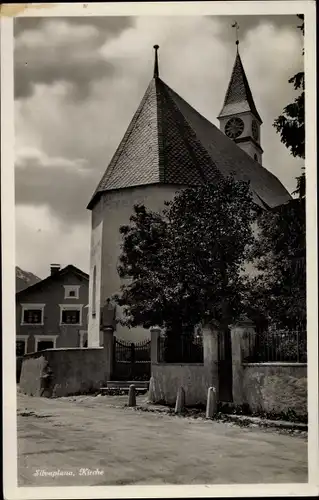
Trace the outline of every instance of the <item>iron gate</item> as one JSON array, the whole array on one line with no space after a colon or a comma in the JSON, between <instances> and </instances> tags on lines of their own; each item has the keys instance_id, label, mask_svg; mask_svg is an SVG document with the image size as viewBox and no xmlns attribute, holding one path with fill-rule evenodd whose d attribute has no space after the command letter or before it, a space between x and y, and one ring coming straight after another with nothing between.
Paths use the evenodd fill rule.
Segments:
<instances>
[{"instance_id":1,"label":"iron gate","mask_svg":"<svg viewBox=\"0 0 319 500\"><path fill-rule=\"evenodd\" d=\"M218 332L218 361L219 383L219 398L220 402L225 402L229 403L233 401L232 390L232 357L231 338L230 329L225 329Z\"/></svg>"},{"instance_id":2,"label":"iron gate","mask_svg":"<svg viewBox=\"0 0 319 500\"><path fill-rule=\"evenodd\" d=\"M151 373L151 341L148 340L137 343L132 343L114 338L113 367L112 380L122 381L135 380L149 380Z\"/></svg>"}]
</instances>

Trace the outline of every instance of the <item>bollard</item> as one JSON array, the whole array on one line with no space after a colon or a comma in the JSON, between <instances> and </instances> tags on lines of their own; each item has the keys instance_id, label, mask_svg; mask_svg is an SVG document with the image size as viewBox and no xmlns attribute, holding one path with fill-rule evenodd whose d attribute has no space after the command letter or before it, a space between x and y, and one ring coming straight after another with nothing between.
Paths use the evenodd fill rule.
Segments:
<instances>
[{"instance_id":1,"label":"bollard","mask_svg":"<svg viewBox=\"0 0 319 500\"><path fill-rule=\"evenodd\" d=\"M129 386L128 401L128 405L129 407L133 407L136 406L136 395L135 386L136 385L132 384Z\"/></svg>"},{"instance_id":2,"label":"bollard","mask_svg":"<svg viewBox=\"0 0 319 500\"><path fill-rule=\"evenodd\" d=\"M207 398L206 413L206 418L210 418L216 413L217 409L217 396L215 387L210 387L208 390Z\"/></svg>"},{"instance_id":3,"label":"bollard","mask_svg":"<svg viewBox=\"0 0 319 500\"><path fill-rule=\"evenodd\" d=\"M149 402L155 402L155 382L154 377L151 377L149 383L149 385L148 398L147 398Z\"/></svg>"},{"instance_id":4,"label":"bollard","mask_svg":"<svg viewBox=\"0 0 319 500\"><path fill-rule=\"evenodd\" d=\"M185 404L185 392L183 388L184 387L180 387L178 391L177 396L175 408L175 413L180 413L184 410Z\"/></svg>"}]
</instances>

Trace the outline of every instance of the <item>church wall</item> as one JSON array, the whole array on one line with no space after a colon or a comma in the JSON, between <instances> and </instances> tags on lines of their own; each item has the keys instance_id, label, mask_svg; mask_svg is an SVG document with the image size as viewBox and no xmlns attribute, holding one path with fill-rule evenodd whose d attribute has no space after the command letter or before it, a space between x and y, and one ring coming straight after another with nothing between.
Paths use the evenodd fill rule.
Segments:
<instances>
[{"instance_id":1,"label":"church wall","mask_svg":"<svg viewBox=\"0 0 319 500\"><path fill-rule=\"evenodd\" d=\"M100 319L101 295L101 282L102 260L102 245L103 223L103 200L100 200L93 209L91 215L91 233L90 268L89 291L89 310L88 333L88 347L98 347L100 344L100 333L99 329ZM95 301L95 316L93 313L92 308Z\"/></svg>"},{"instance_id":2,"label":"church wall","mask_svg":"<svg viewBox=\"0 0 319 500\"><path fill-rule=\"evenodd\" d=\"M172 186L154 185L110 191L103 194L99 202L92 212L92 231L90 281L92 282L94 264L97 265L98 287L97 286L96 318L92 320L92 292L90 291L89 335L91 339L89 346L96 346L97 338L101 344L102 339L99 339L99 306L104 304L105 300L120 290L121 281L117 272L117 267L121 250L121 244L122 238L119 232L119 227L128 223L133 211L133 206L138 203L143 204L148 208L157 211L164 208L164 201L172 200L178 188ZM127 340L138 341L150 336L149 331L142 328L130 329L118 324L115 334L118 338ZM117 316L121 317L121 311L117 307Z\"/></svg>"},{"instance_id":3,"label":"church wall","mask_svg":"<svg viewBox=\"0 0 319 500\"><path fill-rule=\"evenodd\" d=\"M262 164L262 156L252 142L242 142L244 143L239 143L238 146L243 150L250 156L261 164ZM255 155L257 155L257 159L256 160Z\"/></svg>"}]
</instances>

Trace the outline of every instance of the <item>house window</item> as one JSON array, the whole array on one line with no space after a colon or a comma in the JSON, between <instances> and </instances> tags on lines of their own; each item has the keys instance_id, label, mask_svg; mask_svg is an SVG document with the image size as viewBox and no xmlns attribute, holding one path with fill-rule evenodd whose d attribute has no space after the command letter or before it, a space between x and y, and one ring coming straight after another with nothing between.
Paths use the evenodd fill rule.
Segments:
<instances>
[{"instance_id":1,"label":"house window","mask_svg":"<svg viewBox=\"0 0 319 500\"><path fill-rule=\"evenodd\" d=\"M64 285L65 293L64 298L67 299L79 299L79 291L80 285Z\"/></svg>"},{"instance_id":2,"label":"house window","mask_svg":"<svg viewBox=\"0 0 319 500\"><path fill-rule=\"evenodd\" d=\"M22 308L22 316L21 325L43 325L44 315L44 308L45 304L21 304Z\"/></svg>"},{"instance_id":3,"label":"house window","mask_svg":"<svg viewBox=\"0 0 319 500\"><path fill-rule=\"evenodd\" d=\"M16 340L16 356L19 357L24 355L27 351L27 347L28 335L17 335Z\"/></svg>"},{"instance_id":4,"label":"house window","mask_svg":"<svg viewBox=\"0 0 319 500\"><path fill-rule=\"evenodd\" d=\"M80 322L80 311L78 310L65 310L63 311L62 312L62 324L79 324Z\"/></svg>"},{"instance_id":5,"label":"house window","mask_svg":"<svg viewBox=\"0 0 319 500\"><path fill-rule=\"evenodd\" d=\"M58 336L59 335L35 335L35 351L42 351L46 349L56 348L56 340Z\"/></svg>"},{"instance_id":6,"label":"house window","mask_svg":"<svg viewBox=\"0 0 319 500\"><path fill-rule=\"evenodd\" d=\"M83 305L72 306L70 305L62 305L64 304L60 305L60 325L81 325L82 323L82 309Z\"/></svg>"},{"instance_id":7,"label":"house window","mask_svg":"<svg viewBox=\"0 0 319 500\"><path fill-rule=\"evenodd\" d=\"M94 266L93 273L92 293L92 316L95 316L96 314L96 266Z\"/></svg>"}]
</instances>

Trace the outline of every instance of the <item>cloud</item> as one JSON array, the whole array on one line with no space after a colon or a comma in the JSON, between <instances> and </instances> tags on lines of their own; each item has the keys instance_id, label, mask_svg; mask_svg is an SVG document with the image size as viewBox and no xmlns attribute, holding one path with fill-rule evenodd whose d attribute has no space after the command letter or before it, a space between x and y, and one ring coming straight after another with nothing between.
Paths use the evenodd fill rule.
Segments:
<instances>
[{"instance_id":1,"label":"cloud","mask_svg":"<svg viewBox=\"0 0 319 500\"><path fill-rule=\"evenodd\" d=\"M18 151L16 158L15 180L16 194L16 204L20 205L45 207L53 217L57 218L60 224L60 230L68 232L70 225L81 224L88 222L89 214L86 210L83 200L88 197L88 190L93 190L95 180L84 159L76 159L72 160L56 157L52 158L35 149L26 149Z\"/></svg>"},{"instance_id":2,"label":"cloud","mask_svg":"<svg viewBox=\"0 0 319 500\"><path fill-rule=\"evenodd\" d=\"M112 73L114 67L101 56L98 49L105 40L116 36L131 25L133 18L122 18L96 18L57 18L53 19L47 18L27 18L16 20L15 25L15 94L17 99L26 98L32 95L37 84L51 85L56 82L66 82L71 84L75 93L72 98L83 99L88 97L92 83Z\"/></svg>"},{"instance_id":3,"label":"cloud","mask_svg":"<svg viewBox=\"0 0 319 500\"><path fill-rule=\"evenodd\" d=\"M89 266L89 246L87 243L90 237L88 224L74 227L70 226L68 232L61 232L60 223L57 219L53 217L47 207L32 207L28 205L21 205L16 208L16 261L22 269L32 272L41 278L47 277L50 272L49 267L51 263L60 263L63 268L69 264L73 264L85 272L88 272Z\"/></svg>"}]
</instances>

